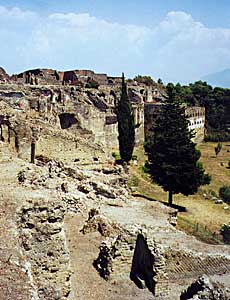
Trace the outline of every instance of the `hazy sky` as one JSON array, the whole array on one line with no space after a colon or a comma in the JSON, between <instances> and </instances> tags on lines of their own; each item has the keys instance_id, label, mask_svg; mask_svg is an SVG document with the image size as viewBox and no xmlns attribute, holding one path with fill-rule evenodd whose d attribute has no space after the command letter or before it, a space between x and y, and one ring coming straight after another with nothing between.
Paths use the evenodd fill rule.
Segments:
<instances>
[{"instance_id":1,"label":"hazy sky","mask_svg":"<svg viewBox=\"0 0 230 300\"><path fill-rule=\"evenodd\" d=\"M103 72L113 75L119 75L124 71L127 77L132 77L138 74L146 74L156 78L162 78L165 82L172 81L185 83L199 79L206 74L223 70L230 67L230 0L165 0L161 1L149 0L122 0L113 1L97 0L32 0L9 0L5 1L0 0L0 39L1 43L0 52L0 64L10 73L16 73L30 68L47 67L61 70L74 69L92 69L98 72Z\"/></svg>"}]
</instances>

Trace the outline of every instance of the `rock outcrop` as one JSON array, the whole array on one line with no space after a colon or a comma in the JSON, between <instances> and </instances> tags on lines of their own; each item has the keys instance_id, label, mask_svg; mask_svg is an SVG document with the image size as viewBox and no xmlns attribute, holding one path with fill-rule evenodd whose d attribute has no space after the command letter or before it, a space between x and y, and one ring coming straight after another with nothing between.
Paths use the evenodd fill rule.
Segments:
<instances>
[{"instance_id":1,"label":"rock outcrop","mask_svg":"<svg viewBox=\"0 0 230 300\"><path fill-rule=\"evenodd\" d=\"M230 299L230 289L225 288L220 284L213 282L205 275L204 275L200 277L187 288L187 290L182 293L180 297L180 300L190 300L194 299L199 300L226 300Z\"/></svg>"},{"instance_id":2,"label":"rock outcrop","mask_svg":"<svg viewBox=\"0 0 230 300\"><path fill-rule=\"evenodd\" d=\"M4 83L9 82L10 78L8 74L6 72L1 66L0 69L0 83L3 82Z\"/></svg>"}]
</instances>

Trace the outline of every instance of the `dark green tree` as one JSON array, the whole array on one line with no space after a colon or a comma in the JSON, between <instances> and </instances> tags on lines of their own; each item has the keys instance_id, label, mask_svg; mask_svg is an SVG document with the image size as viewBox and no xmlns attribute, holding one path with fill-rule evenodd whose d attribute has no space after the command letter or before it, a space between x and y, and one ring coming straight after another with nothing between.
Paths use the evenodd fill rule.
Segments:
<instances>
[{"instance_id":1,"label":"dark green tree","mask_svg":"<svg viewBox=\"0 0 230 300\"><path fill-rule=\"evenodd\" d=\"M162 106L162 110L159 118L158 118L152 139L149 143L147 151L149 163L149 170L152 180L161 186L166 191L169 193L168 200L169 204L172 205L173 199L173 194L183 193L185 196L196 193L199 186L210 183L211 178L207 173L206 175L202 165L199 161L200 155L200 151L196 150L195 145L192 141L193 133L188 128L188 121L186 120L184 108L178 102L176 95L176 91L173 84L168 84L167 88L168 98Z\"/></svg>"},{"instance_id":2,"label":"dark green tree","mask_svg":"<svg viewBox=\"0 0 230 300\"><path fill-rule=\"evenodd\" d=\"M163 85L163 82L161 78L160 77L157 81L157 82L159 85Z\"/></svg>"},{"instance_id":3,"label":"dark green tree","mask_svg":"<svg viewBox=\"0 0 230 300\"><path fill-rule=\"evenodd\" d=\"M138 75L133 79L139 83L143 83L149 86L153 85L155 83L153 79L152 80L151 76L146 76Z\"/></svg>"},{"instance_id":4,"label":"dark green tree","mask_svg":"<svg viewBox=\"0 0 230 300\"><path fill-rule=\"evenodd\" d=\"M127 163L131 160L135 142L135 128L134 117L131 103L130 103L127 91L127 86L125 81L124 74L122 74L122 79L121 96L117 104L116 112L117 112L118 127L118 131L119 149L121 158L123 162L127 162Z\"/></svg>"}]
</instances>

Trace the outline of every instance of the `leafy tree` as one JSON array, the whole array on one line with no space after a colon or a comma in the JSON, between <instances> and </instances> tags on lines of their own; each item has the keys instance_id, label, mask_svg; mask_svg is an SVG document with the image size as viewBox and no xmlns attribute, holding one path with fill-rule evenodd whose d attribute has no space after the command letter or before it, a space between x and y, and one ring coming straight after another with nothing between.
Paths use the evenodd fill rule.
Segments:
<instances>
[{"instance_id":1,"label":"leafy tree","mask_svg":"<svg viewBox=\"0 0 230 300\"><path fill-rule=\"evenodd\" d=\"M200 151L196 150L195 145L191 140L193 133L188 130L188 122L185 116L184 108L175 100L176 96L174 85L169 83L167 87L168 98L162 106L161 117L157 120L156 125L152 139L148 144L147 150L150 174L153 181L163 187L163 189L169 193L168 200L170 205L172 205L173 199L173 194L183 193L185 196L196 193L199 186L210 183L211 178L207 173L206 175L202 165L199 161L200 155Z\"/></svg>"},{"instance_id":2,"label":"leafy tree","mask_svg":"<svg viewBox=\"0 0 230 300\"><path fill-rule=\"evenodd\" d=\"M216 156L217 158L217 156L221 150L222 148L222 143L219 142L215 148L215 152Z\"/></svg>"},{"instance_id":3,"label":"leafy tree","mask_svg":"<svg viewBox=\"0 0 230 300\"><path fill-rule=\"evenodd\" d=\"M150 77L152 76L146 76L138 75L133 79L139 83L143 83L149 86L154 84L154 80Z\"/></svg>"},{"instance_id":4,"label":"leafy tree","mask_svg":"<svg viewBox=\"0 0 230 300\"><path fill-rule=\"evenodd\" d=\"M135 130L134 117L132 107L128 97L127 88L127 86L125 82L124 74L122 74L122 81L121 96L118 102L116 112L117 110L118 130L118 135L119 145L120 155L122 160L127 163L131 160L135 142Z\"/></svg>"},{"instance_id":5,"label":"leafy tree","mask_svg":"<svg viewBox=\"0 0 230 300\"><path fill-rule=\"evenodd\" d=\"M163 85L163 82L161 78L158 78L157 82L159 85Z\"/></svg>"}]
</instances>

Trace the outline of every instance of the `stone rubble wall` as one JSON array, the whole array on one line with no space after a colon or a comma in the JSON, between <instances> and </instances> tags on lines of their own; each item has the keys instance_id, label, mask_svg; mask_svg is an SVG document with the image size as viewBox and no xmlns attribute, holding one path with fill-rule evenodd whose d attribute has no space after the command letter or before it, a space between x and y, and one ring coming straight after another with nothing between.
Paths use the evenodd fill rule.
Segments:
<instances>
[{"instance_id":1,"label":"stone rubble wall","mask_svg":"<svg viewBox=\"0 0 230 300\"><path fill-rule=\"evenodd\" d=\"M127 178L121 167L115 167L111 165L94 165L84 169L73 164L69 165L42 156L36 160L37 165L29 164L19 173L24 174L21 178L20 185L23 191L31 192L31 197L25 193L25 202L18 212L18 229L22 249L26 262L24 264L30 283L33 288L35 300L42 299L48 300L59 299L67 300L71 287L69 254L66 244L63 221L67 212L79 214L85 218L86 222L82 229L83 234L98 231L105 239L95 256L94 265L102 277L114 284L130 282L130 276L139 287L147 287L156 299L172 300L170 296L170 282L189 276L192 279L196 274L193 266L197 267L200 272L207 272L215 274L216 270L221 271L229 270L229 261L227 257L219 257L203 253L202 260L197 252L192 253L184 251L180 248L176 251L167 246L162 238L163 232L167 234L167 240L176 229L168 223L173 212L167 208L162 214L163 207L157 212L157 205L153 203L151 209L156 209L155 213L161 220L162 227L159 226L159 220L155 223L151 220L155 216L146 212L140 219L139 215L144 212L143 206L138 206L142 202L131 199L126 187ZM117 216L122 215L123 223L119 222L109 217L110 210L117 211ZM125 219L129 208L131 212L130 218ZM182 240L178 232L179 245ZM144 225L148 218L151 223ZM90 214L87 220L87 210ZM99 211L103 211L103 216ZM197 265L201 265L200 270ZM137 214L133 215L134 210Z\"/></svg>"},{"instance_id":2,"label":"stone rubble wall","mask_svg":"<svg viewBox=\"0 0 230 300\"><path fill-rule=\"evenodd\" d=\"M33 287L27 273L26 262L23 251L21 251L20 242L17 230L17 226L15 218L15 211L17 205L11 197L4 197L2 187L5 191L6 187L0 184L1 194L0 198L1 202L0 211L0 299L3 300L9 299L26 300L35 300L33 291L34 291ZM2 153L0 153L1 157L1 163L3 160Z\"/></svg>"},{"instance_id":3,"label":"stone rubble wall","mask_svg":"<svg viewBox=\"0 0 230 300\"><path fill-rule=\"evenodd\" d=\"M190 300L194 299L199 300L229 300L230 298L230 290L226 288L224 288L221 284L211 281L209 277L206 275L204 275L200 277L195 281L183 292L182 293L180 297L180 300Z\"/></svg>"},{"instance_id":4,"label":"stone rubble wall","mask_svg":"<svg viewBox=\"0 0 230 300\"><path fill-rule=\"evenodd\" d=\"M61 126L59 118L60 114L71 114L76 120L75 124L72 124L64 130L87 137L90 135L93 137L93 143L98 143L107 148L118 148L117 129L117 121L114 109L115 102L120 96L120 88L117 86L102 86L98 89L89 89L67 86L35 86L34 88L29 85L10 85L0 86L0 100L2 100L15 110L17 114L22 116L26 114L28 120L42 120L48 123L53 127L61 130ZM135 103L134 108L135 123L138 125L136 129L136 145L144 144L144 129L143 102L139 103ZM1 93L1 89L11 92L10 97L8 93ZM20 90L22 92L20 98L16 97ZM138 88L136 93L139 93ZM140 96L140 101L142 101Z\"/></svg>"},{"instance_id":5,"label":"stone rubble wall","mask_svg":"<svg viewBox=\"0 0 230 300\"><path fill-rule=\"evenodd\" d=\"M64 300L67 299L71 289L70 282L70 278L71 274L69 266L69 255L65 239L65 235L63 225L65 210L62 203L57 200L53 201L49 201L42 199L37 199L39 200L29 202L23 206L18 213L18 226L20 234L22 248L27 261L26 266L27 272L35 291L36 296L34 300L42 299L47 300L60 299Z\"/></svg>"},{"instance_id":6,"label":"stone rubble wall","mask_svg":"<svg viewBox=\"0 0 230 300\"><path fill-rule=\"evenodd\" d=\"M206 256L203 254L197 254L190 252L181 250L177 251L170 250L170 252L166 254L167 259L166 260L166 265L170 280L171 279L175 279L180 277L185 278L183 277L188 277L199 276L203 274L212 275L219 273L223 273L227 272L230 268L230 258L216 255L212 255Z\"/></svg>"},{"instance_id":7,"label":"stone rubble wall","mask_svg":"<svg viewBox=\"0 0 230 300\"><path fill-rule=\"evenodd\" d=\"M98 272L103 278L112 282L117 282L131 279L140 288L147 287L151 293L153 293L156 299L168 299L169 295L168 286L168 277L166 269L166 262L163 251L157 243L151 238L147 238L147 235L150 236L148 230L137 225L130 228L121 229L120 234L115 237L110 236L102 242L97 260L95 260L94 265Z\"/></svg>"}]
</instances>

